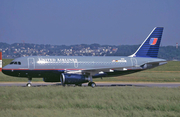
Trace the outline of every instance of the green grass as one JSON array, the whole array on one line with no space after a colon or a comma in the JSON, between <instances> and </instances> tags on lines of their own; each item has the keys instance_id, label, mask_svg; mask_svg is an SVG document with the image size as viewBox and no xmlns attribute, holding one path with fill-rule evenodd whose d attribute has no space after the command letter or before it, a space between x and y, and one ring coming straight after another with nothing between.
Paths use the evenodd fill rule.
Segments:
<instances>
[{"instance_id":1,"label":"green grass","mask_svg":"<svg viewBox=\"0 0 180 117\"><path fill-rule=\"evenodd\" d=\"M88 87L73 87L51 86L45 87L33 87L29 88L15 87L0 87L0 116L3 117L11 116L15 117L24 116L22 117L28 116L32 116L45 117L52 116L50 117L59 116L64 117L71 116L75 117L96 116L103 116L110 117L108 116L129 117L152 117L156 116L175 117L180 116L179 109L180 111L180 94L179 92L180 88L145 88L123 87L98 87L94 88Z\"/></svg>"},{"instance_id":2,"label":"green grass","mask_svg":"<svg viewBox=\"0 0 180 117\"><path fill-rule=\"evenodd\" d=\"M3 67L11 62L13 59L2 59L2 67Z\"/></svg>"},{"instance_id":3,"label":"green grass","mask_svg":"<svg viewBox=\"0 0 180 117\"><path fill-rule=\"evenodd\" d=\"M21 117L19 116L28 117L36 116L41 117L50 117L59 116L64 117L71 116L76 117L97 116L110 117L108 116L127 117L164 117L176 117L180 116L179 109L180 111L180 88L153 88L145 87L141 88L129 87L98 87L94 88L88 87L73 87L51 86L44 87L30 87L32 88L24 87L0 87L0 116L3 117ZM149 70L124 76L118 77L100 79L96 79L93 81L107 81L136 82L180 82L180 62L169 62L168 64ZM7 76L1 73L0 74L0 82L27 82L27 78L19 78ZM42 79L33 79L33 81L42 81ZM4 62L7 63L12 60L9 60Z\"/></svg>"}]
</instances>

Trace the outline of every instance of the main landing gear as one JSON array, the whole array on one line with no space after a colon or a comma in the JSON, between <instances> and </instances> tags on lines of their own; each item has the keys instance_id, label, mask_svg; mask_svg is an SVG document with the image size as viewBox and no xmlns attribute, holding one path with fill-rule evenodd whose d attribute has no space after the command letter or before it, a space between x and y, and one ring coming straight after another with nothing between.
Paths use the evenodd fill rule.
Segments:
<instances>
[{"instance_id":1,"label":"main landing gear","mask_svg":"<svg viewBox=\"0 0 180 117\"><path fill-rule=\"evenodd\" d=\"M32 81L32 77L29 77L28 79L28 83L26 85L27 87L31 87L32 86L31 81Z\"/></svg>"},{"instance_id":2,"label":"main landing gear","mask_svg":"<svg viewBox=\"0 0 180 117\"><path fill-rule=\"evenodd\" d=\"M89 74L88 79L90 82L89 81L88 86L91 86L93 88L97 85L93 82L92 75L90 75Z\"/></svg>"},{"instance_id":3,"label":"main landing gear","mask_svg":"<svg viewBox=\"0 0 180 117\"><path fill-rule=\"evenodd\" d=\"M93 88L97 85L93 82L89 82L88 85L89 86L91 86Z\"/></svg>"}]
</instances>

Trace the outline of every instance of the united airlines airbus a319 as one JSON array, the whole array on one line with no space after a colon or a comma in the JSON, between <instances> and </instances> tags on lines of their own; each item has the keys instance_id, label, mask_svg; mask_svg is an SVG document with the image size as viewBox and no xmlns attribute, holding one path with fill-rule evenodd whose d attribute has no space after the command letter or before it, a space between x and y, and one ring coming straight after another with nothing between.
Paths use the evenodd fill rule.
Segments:
<instances>
[{"instance_id":1,"label":"united airlines airbus a319","mask_svg":"<svg viewBox=\"0 0 180 117\"><path fill-rule=\"evenodd\" d=\"M108 57L100 56L102 57L96 56L34 56L22 57L15 59L9 64L7 66L3 67L2 72L7 75L24 78L28 78L27 86L32 86L31 82L32 78L43 78L45 82L61 82L64 86L67 84L74 84L80 86L84 83L90 82L87 85L94 87L97 85L93 82L93 78L109 77L114 76L119 76L133 73L152 68L162 65L167 63L166 60L157 58L160 44L163 31L163 27L155 27L152 31L140 46L135 53L127 57L121 56L106 56Z\"/></svg>"}]
</instances>

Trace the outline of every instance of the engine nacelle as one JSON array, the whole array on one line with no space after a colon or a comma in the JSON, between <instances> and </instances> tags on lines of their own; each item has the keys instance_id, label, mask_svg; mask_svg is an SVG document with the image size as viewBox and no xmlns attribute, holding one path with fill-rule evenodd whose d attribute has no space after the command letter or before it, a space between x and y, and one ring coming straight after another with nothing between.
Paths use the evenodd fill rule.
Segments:
<instances>
[{"instance_id":1,"label":"engine nacelle","mask_svg":"<svg viewBox=\"0 0 180 117\"><path fill-rule=\"evenodd\" d=\"M80 84L89 82L87 78L83 75L75 74L63 74L62 72L61 81L63 84Z\"/></svg>"}]
</instances>

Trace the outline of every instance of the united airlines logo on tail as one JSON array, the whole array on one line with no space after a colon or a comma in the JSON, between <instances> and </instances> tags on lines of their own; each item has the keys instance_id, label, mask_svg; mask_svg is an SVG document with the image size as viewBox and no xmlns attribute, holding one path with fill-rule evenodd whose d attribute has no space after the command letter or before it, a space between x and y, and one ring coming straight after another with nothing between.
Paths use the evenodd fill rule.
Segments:
<instances>
[{"instance_id":1,"label":"united airlines logo on tail","mask_svg":"<svg viewBox=\"0 0 180 117\"><path fill-rule=\"evenodd\" d=\"M155 45L157 42L158 38L151 38L149 44L151 45Z\"/></svg>"}]
</instances>

